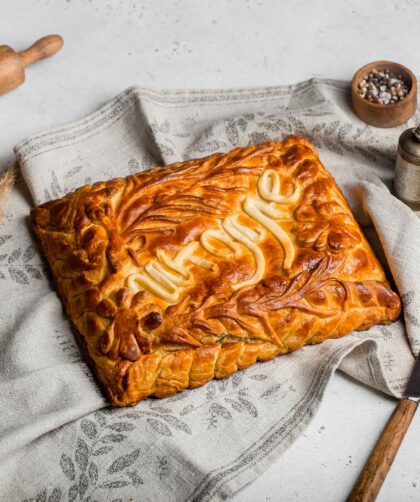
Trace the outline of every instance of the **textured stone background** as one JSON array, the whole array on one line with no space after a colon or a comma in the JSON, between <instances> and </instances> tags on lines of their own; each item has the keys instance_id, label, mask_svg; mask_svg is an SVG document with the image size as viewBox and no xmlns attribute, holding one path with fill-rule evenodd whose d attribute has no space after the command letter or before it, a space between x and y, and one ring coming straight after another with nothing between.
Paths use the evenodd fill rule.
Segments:
<instances>
[{"instance_id":1,"label":"textured stone background","mask_svg":"<svg viewBox=\"0 0 420 502\"><path fill-rule=\"evenodd\" d=\"M42 35L58 32L65 38L65 47L59 56L31 67L28 71L25 85L0 99L0 172L13 157L12 147L26 135L83 117L125 88L133 85L170 88L260 86L292 83L314 77L330 77L349 80L356 69L366 62L377 59L389 59L401 62L420 75L418 22L420 18L420 3L415 0L384 1L370 0L339 2L332 0L305 1L263 0L183 0L135 1L71 0L0 0L0 41L20 51ZM280 460L258 480L235 497L235 502L311 500L315 501L344 500L378 435L394 406L392 401L337 374L317 415L309 428ZM420 473L419 454L420 416L416 416L378 501L418 501L420 497Z\"/></svg>"}]
</instances>

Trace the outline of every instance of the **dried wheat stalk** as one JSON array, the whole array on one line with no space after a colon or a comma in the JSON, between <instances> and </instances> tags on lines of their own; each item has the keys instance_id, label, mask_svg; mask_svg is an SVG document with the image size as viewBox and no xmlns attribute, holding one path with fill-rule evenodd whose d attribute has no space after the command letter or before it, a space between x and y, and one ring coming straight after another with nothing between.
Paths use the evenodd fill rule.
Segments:
<instances>
[{"instance_id":1,"label":"dried wheat stalk","mask_svg":"<svg viewBox=\"0 0 420 502\"><path fill-rule=\"evenodd\" d=\"M17 162L11 162L5 171L0 179L0 224L4 223L5 219L5 206L7 198L10 193L14 183L16 175L17 169Z\"/></svg>"}]
</instances>

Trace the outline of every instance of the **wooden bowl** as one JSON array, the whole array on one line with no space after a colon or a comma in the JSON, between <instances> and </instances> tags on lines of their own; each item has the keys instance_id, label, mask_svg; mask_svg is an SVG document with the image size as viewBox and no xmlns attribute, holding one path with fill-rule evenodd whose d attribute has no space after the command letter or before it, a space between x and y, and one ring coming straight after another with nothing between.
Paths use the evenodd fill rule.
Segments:
<instances>
[{"instance_id":1,"label":"wooden bowl","mask_svg":"<svg viewBox=\"0 0 420 502\"><path fill-rule=\"evenodd\" d=\"M365 122L376 127L388 128L397 126L405 122L415 113L417 106L417 83L415 75L408 69L400 64L388 61L377 61L368 64L359 69L355 74L352 80L351 91L353 108L358 117ZM371 103L358 94L358 84L372 69L383 70L388 69L396 75L402 75L403 79L407 82L409 91L405 99L393 104L381 104Z\"/></svg>"}]
</instances>

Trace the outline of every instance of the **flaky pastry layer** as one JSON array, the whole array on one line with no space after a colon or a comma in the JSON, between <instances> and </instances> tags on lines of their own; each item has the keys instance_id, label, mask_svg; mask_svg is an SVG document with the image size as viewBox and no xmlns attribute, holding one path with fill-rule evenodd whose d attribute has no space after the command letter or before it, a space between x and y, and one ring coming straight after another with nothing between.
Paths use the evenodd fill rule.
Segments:
<instances>
[{"instance_id":1,"label":"flaky pastry layer","mask_svg":"<svg viewBox=\"0 0 420 502\"><path fill-rule=\"evenodd\" d=\"M214 154L206 158L177 163L127 177L85 186L66 196L34 208L31 213L33 227L48 261L67 313L81 339L89 360L113 406L131 405L148 396L166 397L190 387L198 387L214 378L223 378L258 361L266 361L308 344L343 336L352 331L395 320L400 312L400 299L390 288L382 268L332 177L321 163L312 145L302 138L291 136L282 141L236 149L226 154Z\"/></svg>"}]
</instances>

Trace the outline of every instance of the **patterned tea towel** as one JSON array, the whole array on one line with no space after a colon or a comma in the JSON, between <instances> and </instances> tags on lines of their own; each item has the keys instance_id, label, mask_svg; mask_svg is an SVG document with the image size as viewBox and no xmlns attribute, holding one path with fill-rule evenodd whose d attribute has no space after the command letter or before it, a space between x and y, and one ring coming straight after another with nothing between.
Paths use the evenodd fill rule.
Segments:
<instances>
[{"instance_id":1,"label":"patterned tea towel","mask_svg":"<svg viewBox=\"0 0 420 502\"><path fill-rule=\"evenodd\" d=\"M398 135L407 126L386 130L372 128L357 120L349 105L348 83L326 80L313 80L292 86L254 89L203 91L159 91L130 88L84 120L30 137L15 147L23 177L16 183L9 200L9 218L0 229L0 495L1 500L75 501L80 500L204 501L225 499L266 470L304 430L319 405L332 374L338 368L363 383L390 395L399 396L420 346L420 222L414 213L390 194ZM61 196L79 185L134 173L155 166L282 137L292 133L302 135L315 144L322 160L339 184L402 297L405 315L392 325L376 327L316 346L309 346L270 362L257 364L228 378L163 400L146 399L130 409L110 409L78 349L28 225L30 206Z\"/></svg>"}]
</instances>

